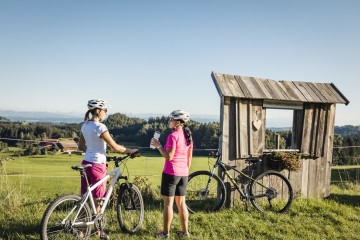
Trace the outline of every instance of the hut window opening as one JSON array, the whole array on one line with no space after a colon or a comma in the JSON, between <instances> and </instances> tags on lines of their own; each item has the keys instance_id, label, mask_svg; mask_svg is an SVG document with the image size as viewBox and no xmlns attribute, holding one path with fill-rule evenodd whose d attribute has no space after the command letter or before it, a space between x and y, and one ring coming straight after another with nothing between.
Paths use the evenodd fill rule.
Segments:
<instances>
[{"instance_id":1,"label":"hut window opening","mask_svg":"<svg viewBox=\"0 0 360 240\"><path fill-rule=\"evenodd\" d=\"M292 143L293 118L293 110L285 109L274 109L266 108L266 120L265 143L265 150L278 150L291 149L293 144Z\"/></svg>"}]
</instances>

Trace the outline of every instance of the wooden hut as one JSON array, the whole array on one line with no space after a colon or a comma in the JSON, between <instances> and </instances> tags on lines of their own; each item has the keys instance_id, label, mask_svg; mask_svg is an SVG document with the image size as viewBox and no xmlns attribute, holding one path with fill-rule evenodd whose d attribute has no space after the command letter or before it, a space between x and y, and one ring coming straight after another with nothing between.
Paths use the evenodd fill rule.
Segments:
<instances>
[{"instance_id":1,"label":"wooden hut","mask_svg":"<svg viewBox=\"0 0 360 240\"><path fill-rule=\"evenodd\" d=\"M282 172L290 179L295 194L304 197L323 198L330 195L330 184L334 128L336 103L348 104L349 102L343 94L331 83L320 83L285 81L276 81L262 78L237 76L212 72L212 78L221 99L220 114L221 141L222 160L229 165L236 166L239 171L245 169L247 165L244 160L250 158L262 158L257 167L260 172L266 170L268 165L263 157L268 150L265 147L266 109L293 109L292 141L291 148L296 149L302 154L302 167L300 171L294 172ZM230 198L233 204L239 199L233 191Z\"/></svg>"}]
</instances>

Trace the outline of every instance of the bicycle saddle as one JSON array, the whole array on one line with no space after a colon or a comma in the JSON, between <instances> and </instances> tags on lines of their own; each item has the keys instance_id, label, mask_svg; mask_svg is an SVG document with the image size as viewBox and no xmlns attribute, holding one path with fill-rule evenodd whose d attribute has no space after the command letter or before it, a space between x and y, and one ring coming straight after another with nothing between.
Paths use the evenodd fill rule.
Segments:
<instances>
[{"instance_id":1,"label":"bicycle saddle","mask_svg":"<svg viewBox=\"0 0 360 240\"><path fill-rule=\"evenodd\" d=\"M83 170L89 167L93 167L92 166L91 164L81 165L83 164L79 165L75 165L71 167L73 170Z\"/></svg>"}]
</instances>

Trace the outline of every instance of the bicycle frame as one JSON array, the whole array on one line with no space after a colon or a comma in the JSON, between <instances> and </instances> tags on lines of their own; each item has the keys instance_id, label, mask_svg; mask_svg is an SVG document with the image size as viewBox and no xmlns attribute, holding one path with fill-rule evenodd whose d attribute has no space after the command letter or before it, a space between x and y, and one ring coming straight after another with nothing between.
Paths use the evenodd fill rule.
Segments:
<instances>
[{"instance_id":1,"label":"bicycle frame","mask_svg":"<svg viewBox=\"0 0 360 240\"><path fill-rule=\"evenodd\" d=\"M220 167L225 174L230 180L233 185L238 192L240 193L241 197L246 199L249 197L247 193L246 193L241 189L236 181L231 175L228 170L229 169L233 170L238 173L242 175L248 179L252 181L256 181L255 180L253 177L246 174L240 171L239 171L234 167L229 166L222 162L221 157L221 155L216 155L217 159L213 167L210 171L211 175L208 181L206 188L207 189L209 185L211 179L214 174L215 169L218 167ZM257 182L258 184L267 189L269 188L259 182Z\"/></svg>"},{"instance_id":2,"label":"bicycle frame","mask_svg":"<svg viewBox=\"0 0 360 240\"><path fill-rule=\"evenodd\" d=\"M116 183L121 176L121 172L120 167L117 167L109 173L95 184L91 186L87 186L87 192L83 195L83 199L85 199L85 203L89 198L90 200L91 207L94 213L96 213L96 208L94 199L91 193L94 189L106 181L112 176L113 176L112 180L109 186L99 213L104 213L113 190Z\"/></svg>"},{"instance_id":3,"label":"bicycle frame","mask_svg":"<svg viewBox=\"0 0 360 240\"><path fill-rule=\"evenodd\" d=\"M115 168L103 178L91 186L88 184L87 177L84 169L81 174L85 174L85 176L87 184L87 191L82 196L82 198L80 202L80 206L74 218L75 219L77 219L86 202L89 201L90 203L91 209L93 213L93 216L97 216L99 214L103 214L108 204L115 185L118 180L122 178L126 180L127 183L127 177L123 176L117 161L115 161ZM112 180L111 182L108 186L107 188L107 192L104 198L99 212L97 212L94 198L92 194L92 191L97 187L102 184L106 181L111 178L112 176ZM72 221L72 226L76 226L79 227L83 226L94 225L94 218L89 222L78 222ZM75 210L77 206L75 206L69 214L68 216ZM63 221L64 223L67 219L67 216Z\"/></svg>"}]
</instances>

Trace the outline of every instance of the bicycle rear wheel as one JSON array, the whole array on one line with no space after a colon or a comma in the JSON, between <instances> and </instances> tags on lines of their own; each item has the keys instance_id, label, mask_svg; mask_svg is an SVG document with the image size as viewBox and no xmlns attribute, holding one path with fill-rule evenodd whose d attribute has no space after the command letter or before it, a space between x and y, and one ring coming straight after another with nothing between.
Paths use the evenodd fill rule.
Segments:
<instances>
[{"instance_id":1,"label":"bicycle rear wheel","mask_svg":"<svg viewBox=\"0 0 360 240\"><path fill-rule=\"evenodd\" d=\"M218 211L222 209L225 203L226 195L226 191L224 183L217 175L213 175L208 171L196 171L189 175L186 197L186 202L189 212L194 213L200 211L208 212L213 211Z\"/></svg>"},{"instance_id":2,"label":"bicycle rear wheel","mask_svg":"<svg viewBox=\"0 0 360 240\"><path fill-rule=\"evenodd\" d=\"M250 200L253 206L257 209L262 212L267 212L265 211L281 213L287 211L292 204L293 196L293 192L292 187L290 183L286 177L280 173L276 171L266 171L255 178L255 180L250 183Z\"/></svg>"},{"instance_id":3,"label":"bicycle rear wheel","mask_svg":"<svg viewBox=\"0 0 360 240\"><path fill-rule=\"evenodd\" d=\"M142 223L144 215L144 205L142 196L140 191L134 184L130 184L130 188L127 184L122 184L120 188L120 192L118 197L117 206L117 214L118 220L120 227L124 232L132 234L136 232L140 227Z\"/></svg>"},{"instance_id":4,"label":"bicycle rear wheel","mask_svg":"<svg viewBox=\"0 0 360 240\"><path fill-rule=\"evenodd\" d=\"M62 239L82 239L82 238L90 235L91 231L91 226L84 223L91 221L91 210L86 202L77 219L74 219L80 205L78 204L82 197L72 194L67 195L63 195L57 198L49 205L44 214L41 223L41 228L40 239L44 240L57 239L55 240ZM79 226L74 226L75 223Z\"/></svg>"}]
</instances>

